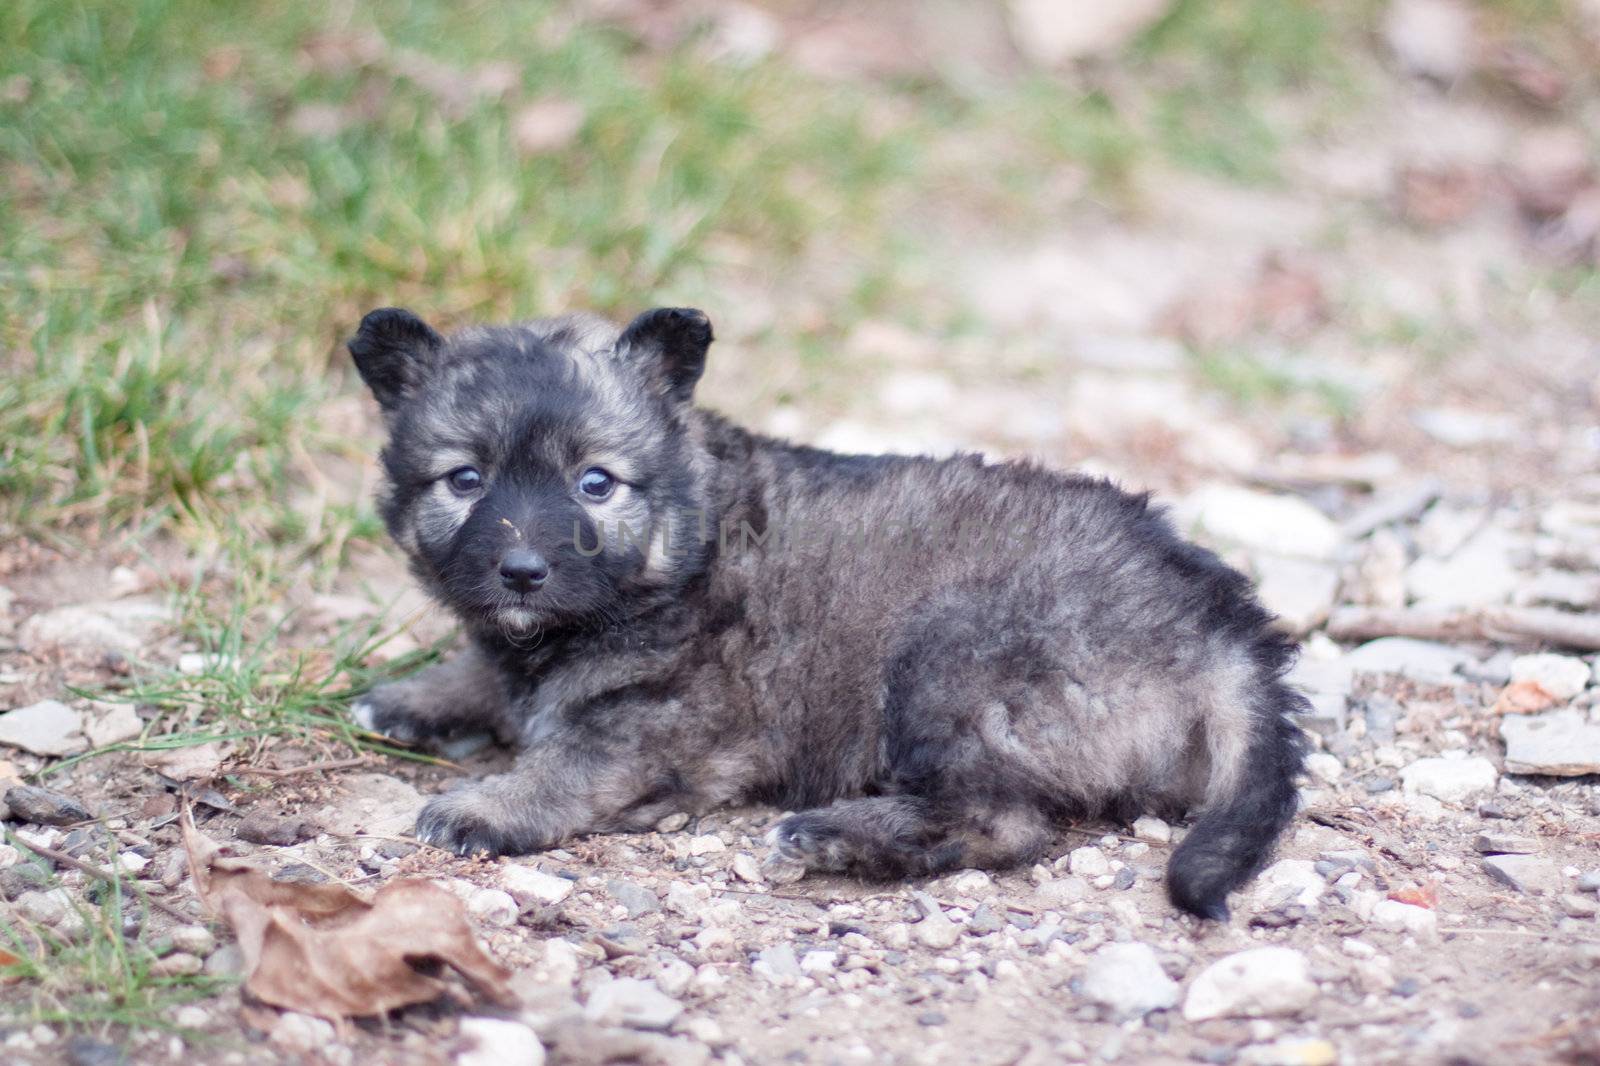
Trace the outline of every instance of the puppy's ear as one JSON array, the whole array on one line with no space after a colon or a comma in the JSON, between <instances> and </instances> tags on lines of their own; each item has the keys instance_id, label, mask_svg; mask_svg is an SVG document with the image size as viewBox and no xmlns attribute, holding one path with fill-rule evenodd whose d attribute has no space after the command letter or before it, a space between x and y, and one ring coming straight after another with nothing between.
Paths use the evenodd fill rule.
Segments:
<instances>
[{"instance_id":1,"label":"puppy's ear","mask_svg":"<svg viewBox=\"0 0 1600 1066\"><path fill-rule=\"evenodd\" d=\"M384 308L370 312L363 318L356 335L346 343L362 378L386 413L396 407L407 391L418 386L426 375L444 339L411 311L395 308Z\"/></svg>"},{"instance_id":2,"label":"puppy's ear","mask_svg":"<svg viewBox=\"0 0 1600 1066\"><path fill-rule=\"evenodd\" d=\"M659 383L665 395L678 402L687 402L704 369L708 349L713 340L711 325L706 315L699 310L686 308L658 308L640 314L623 332L617 343L617 353L645 368Z\"/></svg>"}]
</instances>

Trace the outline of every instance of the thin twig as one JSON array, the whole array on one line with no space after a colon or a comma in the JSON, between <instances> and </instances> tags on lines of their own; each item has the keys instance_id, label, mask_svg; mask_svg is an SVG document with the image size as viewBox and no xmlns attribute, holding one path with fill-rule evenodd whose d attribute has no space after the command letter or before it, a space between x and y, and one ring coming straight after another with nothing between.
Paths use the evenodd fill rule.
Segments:
<instances>
[{"instance_id":1,"label":"thin twig","mask_svg":"<svg viewBox=\"0 0 1600 1066\"><path fill-rule=\"evenodd\" d=\"M1390 636L1447 641L1484 641L1517 644L1551 644L1583 650L1600 650L1600 614L1576 614L1548 608L1494 606L1479 608L1388 608L1342 607L1334 611L1326 627L1328 635L1337 640L1364 640Z\"/></svg>"},{"instance_id":2,"label":"thin twig","mask_svg":"<svg viewBox=\"0 0 1600 1066\"><path fill-rule=\"evenodd\" d=\"M357 756L357 757L306 764L302 766L287 768L255 767L232 767L224 771L226 775L245 774L275 777L286 777L307 773L337 770L369 765L371 761L369 756Z\"/></svg>"},{"instance_id":3,"label":"thin twig","mask_svg":"<svg viewBox=\"0 0 1600 1066\"><path fill-rule=\"evenodd\" d=\"M133 888L121 878L107 871L77 859L65 853L32 842L18 841L27 849L54 862L76 870L96 879L111 883L122 883L127 891L133 892ZM198 919L147 893L140 893L149 904L182 921L186 924L192 924Z\"/></svg>"}]
</instances>

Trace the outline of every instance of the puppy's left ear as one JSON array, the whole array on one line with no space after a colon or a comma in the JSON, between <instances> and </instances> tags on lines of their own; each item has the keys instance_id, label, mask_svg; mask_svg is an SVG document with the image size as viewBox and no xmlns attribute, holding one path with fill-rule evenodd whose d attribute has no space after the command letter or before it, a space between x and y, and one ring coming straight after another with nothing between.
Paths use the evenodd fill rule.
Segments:
<instances>
[{"instance_id":1,"label":"puppy's left ear","mask_svg":"<svg viewBox=\"0 0 1600 1066\"><path fill-rule=\"evenodd\" d=\"M426 376L443 341L442 337L412 312L397 308L384 308L368 313L347 345L362 378L386 413L393 410L410 390L419 385Z\"/></svg>"},{"instance_id":2,"label":"puppy's left ear","mask_svg":"<svg viewBox=\"0 0 1600 1066\"><path fill-rule=\"evenodd\" d=\"M714 338L708 317L700 310L685 308L658 308L640 314L623 332L616 346L619 354L645 368L659 383L664 393L674 401L687 403L704 369L707 353Z\"/></svg>"}]
</instances>

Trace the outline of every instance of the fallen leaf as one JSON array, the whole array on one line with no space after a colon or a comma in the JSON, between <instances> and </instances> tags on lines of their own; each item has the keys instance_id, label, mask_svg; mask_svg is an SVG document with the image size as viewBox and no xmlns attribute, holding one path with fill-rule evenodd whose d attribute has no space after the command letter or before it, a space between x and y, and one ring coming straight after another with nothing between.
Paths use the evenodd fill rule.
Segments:
<instances>
[{"instance_id":1,"label":"fallen leaf","mask_svg":"<svg viewBox=\"0 0 1600 1066\"><path fill-rule=\"evenodd\" d=\"M182 831L197 895L207 910L222 917L236 934L244 962L245 990L261 1002L341 1023L349 1017L378 1015L399 1007L436 1000L452 991L452 985L437 974L444 967L454 970L480 995L502 1005L514 1004L509 971L498 965L476 941L459 899L430 881L415 879L391 881L367 899L339 883L280 883L249 861L226 856L186 818Z\"/></svg>"},{"instance_id":2,"label":"fallen leaf","mask_svg":"<svg viewBox=\"0 0 1600 1066\"><path fill-rule=\"evenodd\" d=\"M1509 684L1501 693L1492 708L1492 712L1500 715L1538 713L1560 702L1536 681L1527 680Z\"/></svg>"},{"instance_id":3,"label":"fallen leaf","mask_svg":"<svg viewBox=\"0 0 1600 1066\"><path fill-rule=\"evenodd\" d=\"M20 957L3 948L0 948L0 971L21 965L24 960ZM22 974L0 974L0 984L11 984L22 980Z\"/></svg>"},{"instance_id":4,"label":"fallen leaf","mask_svg":"<svg viewBox=\"0 0 1600 1066\"><path fill-rule=\"evenodd\" d=\"M1388 898L1395 901L1432 910L1437 907L1439 900L1438 887L1430 883L1423 886L1401 889L1389 893Z\"/></svg>"}]
</instances>

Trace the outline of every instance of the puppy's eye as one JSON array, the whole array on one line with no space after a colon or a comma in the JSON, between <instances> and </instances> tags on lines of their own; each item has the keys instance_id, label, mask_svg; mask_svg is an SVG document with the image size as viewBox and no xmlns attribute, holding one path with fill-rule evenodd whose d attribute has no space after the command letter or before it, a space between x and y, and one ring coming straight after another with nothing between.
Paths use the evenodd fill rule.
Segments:
<instances>
[{"instance_id":1,"label":"puppy's eye","mask_svg":"<svg viewBox=\"0 0 1600 1066\"><path fill-rule=\"evenodd\" d=\"M587 469L580 477L578 481L578 489L584 495L595 500L603 500L609 497L615 488L615 480L611 474L599 467Z\"/></svg>"},{"instance_id":2,"label":"puppy's eye","mask_svg":"<svg viewBox=\"0 0 1600 1066\"><path fill-rule=\"evenodd\" d=\"M468 495L481 488L483 480L481 473L475 468L469 467L463 467L453 471L446 475L446 479L451 489L459 495Z\"/></svg>"}]
</instances>

